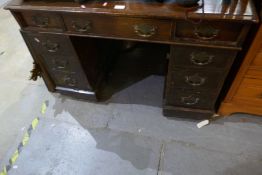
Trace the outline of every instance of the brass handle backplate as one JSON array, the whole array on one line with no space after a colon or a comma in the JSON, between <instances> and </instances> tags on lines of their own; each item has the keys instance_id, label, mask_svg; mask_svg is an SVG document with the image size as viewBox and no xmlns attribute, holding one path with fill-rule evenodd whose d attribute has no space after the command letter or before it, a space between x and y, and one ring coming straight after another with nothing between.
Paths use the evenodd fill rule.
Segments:
<instances>
[{"instance_id":1,"label":"brass handle backplate","mask_svg":"<svg viewBox=\"0 0 262 175\"><path fill-rule=\"evenodd\" d=\"M56 70L66 69L68 66L68 61L67 60L63 60L53 59L53 65L54 65L53 69Z\"/></svg>"},{"instance_id":2,"label":"brass handle backplate","mask_svg":"<svg viewBox=\"0 0 262 175\"><path fill-rule=\"evenodd\" d=\"M194 64L200 66L208 65L209 64L213 62L213 60L214 56L212 55L207 54L209 53L203 52L194 52L192 53L191 53L190 57L190 61Z\"/></svg>"},{"instance_id":3,"label":"brass handle backplate","mask_svg":"<svg viewBox=\"0 0 262 175\"><path fill-rule=\"evenodd\" d=\"M186 105L188 105L188 106L197 104L200 100L198 97L194 97L193 95L189 95L191 96L181 97L181 102Z\"/></svg>"},{"instance_id":4,"label":"brass handle backplate","mask_svg":"<svg viewBox=\"0 0 262 175\"><path fill-rule=\"evenodd\" d=\"M85 21L85 23L82 23L74 21L72 23L72 29L73 27L75 31L80 32L86 32L90 30L91 28L91 22L89 21Z\"/></svg>"},{"instance_id":5,"label":"brass handle backplate","mask_svg":"<svg viewBox=\"0 0 262 175\"><path fill-rule=\"evenodd\" d=\"M202 77L197 74L189 76L185 76L185 82L190 85L193 86L200 86L204 84L206 80L206 78Z\"/></svg>"},{"instance_id":6,"label":"brass handle backplate","mask_svg":"<svg viewBox=\"0 0 262 175\"><path fill-rule=\"evenodd\" d=\"M205 40L211 40L217 37L219 33L219 30L210 25L206 25L201 24L194 26L194 34L198 39Z\"/></svg>"},{"instance_id":7,"label":"brass handle backplate","mask_svg":"<svg viewBox=\"0 0 262 175\"><path fill-rule=\"evenodd\" d=\"M39 28L44 28L48 26L49 24L49 18L48 17L38 16L33 16L32 19L36 26L41 27Z\"/></svg>"},{"instance_id":8,"label":"brass handle backplate","mask_svg":"<svg viewBox=\"0 0 262 175\"><path fill-rule=\"evenodd\" d=\"M157 28L158 27L147 24L136 24L138 25L134 25L134 30L137 35L142 37L147 38L152 36L156 34Z\"/></svg>"},{"instance_id":9,"label":"brass handle backplate","mask_svg":"<svg viewBox=\"0 0 262 175\"><path fill-rule=\"evenodd\" d=\"M59 44L57 43L52 42L48 40L47 41L42 43L42 44L46 49L48 52L53 52L51 53L56 52L57 52L59 48Z\"/></svg>"}]
</instances>

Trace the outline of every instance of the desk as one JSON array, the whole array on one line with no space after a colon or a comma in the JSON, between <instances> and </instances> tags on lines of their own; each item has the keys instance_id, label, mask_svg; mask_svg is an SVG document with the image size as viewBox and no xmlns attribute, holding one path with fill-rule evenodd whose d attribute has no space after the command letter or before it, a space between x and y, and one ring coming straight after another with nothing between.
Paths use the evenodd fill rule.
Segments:
<instances>
[{"instance_id":1,"label":"desk","mask_svg":"<svg viewBox=\"0 0 262 175\"><path fill-rule=\"evenodd\" d=\"M132 68L133 72L145 71L145 74L150 73L160 74L166 77L165 89L163 101L163 113L167 116L173 116L192 117L196 119L200 119L209 117L216 112L216 108L219 103L218 98L226 78L247 34L252 23L257 22L258 18L251 0L235 0L228 4L220 0L205 0L204 8L196 8L190 11L186 17L186 10L173 3L168 2L160 3L152 0L148 1L138 0L106 1L97 1L91 0L81 5L70 0L57 0L51 2L47 0L14 0L6 6L12 13L21 27L21 32L34 60L40 68L42 76L50 92L58 92L80 98L95 100L101 100L107 83L115 80L108 81L110 74L119 60L129 59L138 64ZM131 64L127 63L122 67L122 71L129 69ZM169 64L165 70L165 63ZM118 75L122 74L118 71Z\"/></svg>"}]
</instances>

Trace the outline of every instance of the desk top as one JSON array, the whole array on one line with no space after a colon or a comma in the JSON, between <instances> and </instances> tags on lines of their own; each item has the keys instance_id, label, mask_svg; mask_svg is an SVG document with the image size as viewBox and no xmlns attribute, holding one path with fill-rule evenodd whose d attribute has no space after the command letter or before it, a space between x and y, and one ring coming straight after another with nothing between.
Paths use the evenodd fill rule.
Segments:
<instances>
[{"instance_id":1,"label":"desk top","mask_svg":"<svg viewBox=\"0 0 262 175\"><path fill-rule=\"evenodd\" d=\"M74 12L89 13L100 14L140 16L148 16L152 17L167 18L184 19L186 9L179 6L174 2L177 0L166 0L162 3L154 0L108 0L89 0L86 2L81 4L77 3L72 0L14 0L6 6L6 9L21 10L38 10L57 11ZM189 16L192 18L198 18L203 17L203 11L204 13L204 19L219 19L230 20L251 21L258 22L258 17L252 0L232 0L228 3L224 3L230 0L204 0L204 8L196 8L190 9ZM124 9L115 9L116 5L124 6ZM199 5L202 5L202 0L200 0Z\"/></svg>"}]
</instances>

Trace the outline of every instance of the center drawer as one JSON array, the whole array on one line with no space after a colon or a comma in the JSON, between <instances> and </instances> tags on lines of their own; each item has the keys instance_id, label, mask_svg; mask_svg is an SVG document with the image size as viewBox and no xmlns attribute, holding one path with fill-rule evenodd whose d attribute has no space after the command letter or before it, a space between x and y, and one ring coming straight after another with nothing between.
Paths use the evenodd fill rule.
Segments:
<instances>
[{"instance_id":1,"label":"center drawer","mask_svg":"<svg viewBox=\"0 0 262 175\"><path fill-rule=\"evenodd\" d=\"M171 21L162 19L148 19L128 17L114 16L109 16L86 14L77 14L79 15L71 14L65 14L63 16L67 29L69 32L86 34L90 34L100 36L114 37L135 39L148 40L170 40L172 23Z\"/></svg>"}]
</instances>

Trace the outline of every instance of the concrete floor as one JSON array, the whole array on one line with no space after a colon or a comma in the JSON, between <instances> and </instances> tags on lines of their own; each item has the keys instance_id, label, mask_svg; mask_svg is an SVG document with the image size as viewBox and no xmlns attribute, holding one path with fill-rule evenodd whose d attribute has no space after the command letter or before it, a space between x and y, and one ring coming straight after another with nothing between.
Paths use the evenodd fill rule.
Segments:
<instances>
[{"instance_id":1,"label":"concrete floor","mask_svg":"<svg viewBox=\"0 0 262 175\"><path fill-rule=\"evenodd\" d=\"M149 77L116 94L107 104L96 104L72 99L62 95L49 93L41 79L35 82L27 80L32 66L32 59L20 35L18 26L8 11L0 10L0 93L0 165L4 165L21 139L25 129L35 117L40 117L40 124L33 133L29 143L22 152L16 163L16 167L10 170L10 174L32 174L36 175L49 174L85 174L100 175L104 174L147 175L192 175L232 175L244 175L248 174L257 175L262 175L262 118L254 116L240 114L218 120L198 130L195 121L179 120L171 120L162 116L161 105L164 78L153 76ZM41 114L40 110L43 102L47 103L47 110L45 114Z\"/></svg>"}]
</instances>

